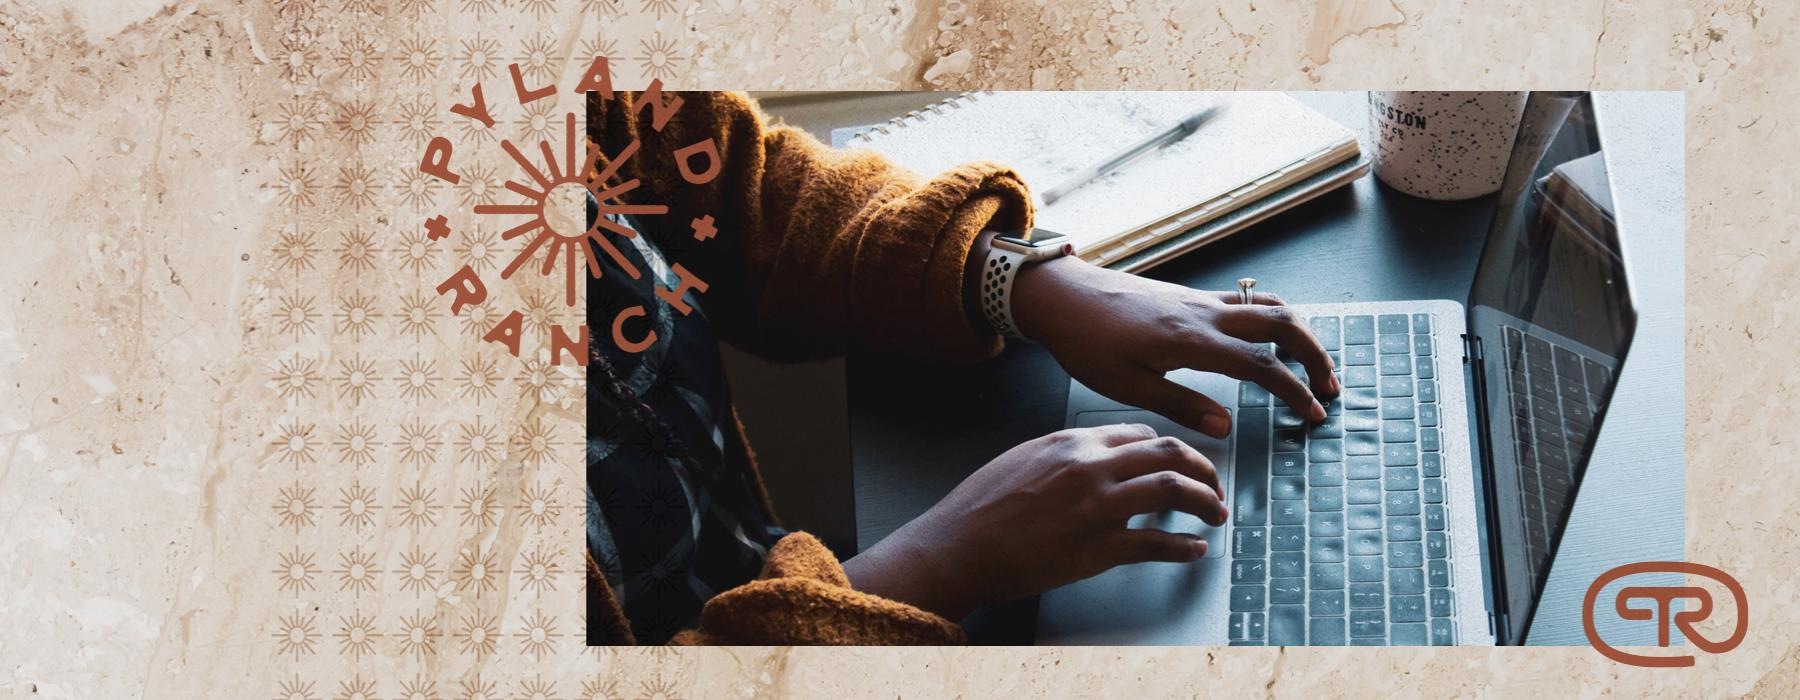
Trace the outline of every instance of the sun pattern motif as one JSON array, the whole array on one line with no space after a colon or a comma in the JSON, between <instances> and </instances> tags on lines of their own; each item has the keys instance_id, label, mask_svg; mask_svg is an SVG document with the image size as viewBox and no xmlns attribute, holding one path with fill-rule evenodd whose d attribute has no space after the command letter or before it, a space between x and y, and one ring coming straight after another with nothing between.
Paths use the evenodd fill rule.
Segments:
<instances>
[{"instance_id":1,"label":"sun pattern motif","mask_svg":"<svg viewBox=\"0 0 1800 700\"><path fill-rule=\"evenodd\" d=\"M611 35L621 21L677 17L694 4L683 0L277 0L271 12L252 16L273 83L257 99L255 143L266 152L259 194L282 214L263 251L243 256L263 286L245 335L270 347L254 383L287 408L264 422L255 439L263 467L281 468L255 506L266 520L263 586L293 604L259 622L266 657L274 659L261 693L288 700L461 699L678 696L685 681L674 653L592 652L582 645L580 448L581 414L555 408L582 390L584 374L535 352L517 361L482 353L481 337L508 313L530 304L533 326L578 320L579 280L591 261L571 243L589 232L559 229L538 200L562 205L583 181L589 157L566 105L544 101L521 106L493 98L496 127L468 129L448 111L475 81L488 81L490 98L509 92L511 62L530 84L564 81L579 56L608 55L621 88L691 63L687 50L664 36ZM446 273L465 263L490 276L507 270L516 291L447 319L445 307L420 308ZM469 136L470 181L449 185L418 173L419 149L438 134ZM456 238L433 243L419 229L420 213L461 206ZM505 213L476 214L473 205L529 207ZM501 138L518 144L516 156L498 148ZM563 20L579 24L571 44Z\"/></svg>"}]
</instances>

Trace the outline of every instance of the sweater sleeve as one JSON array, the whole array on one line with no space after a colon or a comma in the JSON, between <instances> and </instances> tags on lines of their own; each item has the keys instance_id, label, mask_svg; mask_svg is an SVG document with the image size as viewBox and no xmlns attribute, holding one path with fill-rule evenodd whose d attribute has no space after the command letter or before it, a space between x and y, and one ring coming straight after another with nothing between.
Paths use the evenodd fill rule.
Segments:
<instances>
[{"instance_id":1,"label":"sweater sleeve","mask_svg":"<svg viewBox=\"0 0 1800 700\"><path fill-rule=\"evenodd\" d=\"M959 626L945 618L905 604L852 590L846 573L829 549L811 535L796 532L785 537L772 548L760 579L719 594L706 603L702 611L700 629L683 632L673 640L679 644L776 645L959 645L966 640Z\"/></svg>"},{"instance_id":2,"label":"sweater sleeve","mask_svg":"<svg viewBox=\"0 0 1800 700\"><path fill-rule=\"evenodd\" d=\"M625 203L668 205L656 243L709 286L700 299L722 338L750 351L778 359L808 359L835 354L853 345L950 360L976 360L998 352L1000 338L969 317L964 298L964 266L976 237L983 231L1029 228L1033 213L1026 187L1014 171L993 163L971 163L925 179L867 151L833 151L797 128L769 125L750 98L736 93L663 93L660 102L683 101L658 129L658 110L648 94L588 95L589 135L599 147L603 173L619 158L612 184L639 180L623 197ZM711 139L719 157L719 174L700 185L685 182L676 151ZM709 216L718 233L706 241L695 241L691 221ZM688 166L702 171L704 156L690 156Z\"/></svg>"}]
</instances>

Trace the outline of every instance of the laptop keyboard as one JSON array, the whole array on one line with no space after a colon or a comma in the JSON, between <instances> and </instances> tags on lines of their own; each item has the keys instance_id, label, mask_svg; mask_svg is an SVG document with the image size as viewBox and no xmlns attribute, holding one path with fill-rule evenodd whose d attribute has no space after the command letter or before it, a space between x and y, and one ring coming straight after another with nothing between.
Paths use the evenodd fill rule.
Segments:
<instances>
[{"instance_id":1,"label":"laptop keyboard","mask_svg":"<svg viewBox=\"0 0 1800 700\"><path fill-rule=\"evenodd\" d=\"M1328 420L1313 427L1252 382L1241 383L1235 452L1229 640L1232 645L1449 645L1455 643L1438 390L1433 361L1437 348L1429 313L1311 317L1308 324L1335 361L1344 388L1342 396L1327 405ZM1304 370L1289 359L1291 369L1304 378Z\"/></svg>"},{"instance_id":2,"label":"laptop keyboard","mask_svg":"<svg viewBox=\"0 0 1800 700\"><path fill-rule=\"evenodd\" d=\"M1533 577L1549 562L1555 526L1567 512L1575 481L1573 453L1581 452L1593 430L1593 413L1604 389L1610 382L1610 370L1605 366L1533 334L1510 326L1504 328L1506 362L1509 380L1510 411L1514 422L1515 450L1521 486L1519 490Z\"/></svg>"}]
</instances>

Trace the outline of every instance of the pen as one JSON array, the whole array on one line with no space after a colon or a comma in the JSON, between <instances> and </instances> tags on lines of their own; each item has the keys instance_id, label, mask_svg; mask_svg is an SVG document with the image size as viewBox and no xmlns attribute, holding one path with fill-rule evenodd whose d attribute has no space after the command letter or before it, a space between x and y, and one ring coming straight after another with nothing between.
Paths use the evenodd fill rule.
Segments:
<instances>
[{"instance_id":1,"label":"pen","mask_svg":"<svg viewBox=\"0 0 1800 700\"><path fill-rule=\"evenodd\" d=\"M1073 191L1145 154L1183 139L1197 131L1200 126L1216 114L1221 108L1214 106L1186 118L1169 128L1121 151L1111 157L1044 192L1042 196L1042 204L1048 205Z\"/></svg>"}]
</instances>

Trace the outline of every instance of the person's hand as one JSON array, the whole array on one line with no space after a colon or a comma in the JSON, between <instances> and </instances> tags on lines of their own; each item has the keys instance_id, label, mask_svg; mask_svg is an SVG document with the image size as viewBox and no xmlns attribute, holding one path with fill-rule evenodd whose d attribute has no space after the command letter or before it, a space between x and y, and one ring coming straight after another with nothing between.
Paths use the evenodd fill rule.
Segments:
<instances>
[{"instance_id":1,"label":"person's hand","mask_svg":"<svg viewBox=\"0 0 1800 700\"><path fill-rule=\"evenodd\" d=\"M1015 281L1014 318L1022 333L1045 346L1072 377L1108 398L1157 412L1185 426L1216 438L1228 435L1231 423L1224 406L1163 376L1178 367L1214 372L1259 384L1309 422L1322 422L1327 414L1317 397L1335 398L1341 390L1329 356L1303 322L1273 294L1256 294L1251 305L1240 304L1239 292L1203 292L1090 265L1075 257L1065 257L1026 267ZM1276 343L1306 369L1310 387L1285 366L1266 343Z\"/></svg>"},{"instance_id":2,"label":"person's hand","mask_svg":"<svg viewBox=\"0 0 1800 700\"><path fill-rule=\"evenodd\" d=\"M1206 542L1193 534L1126 528L1128 519L1137 514L1175 510L1194 514L1211 525L1222 525L1228 516L1214 466L1195 449L1172 437L1159 437L1145 425L1115 425L1062 431L1016 446L972 474L932 509L844 565L854 589L904 602L957 621L977 606L1024 597L1098 574L1117 565L1147 561L1192 562L1206 553Z\"/></svg>"}]
</instances>

